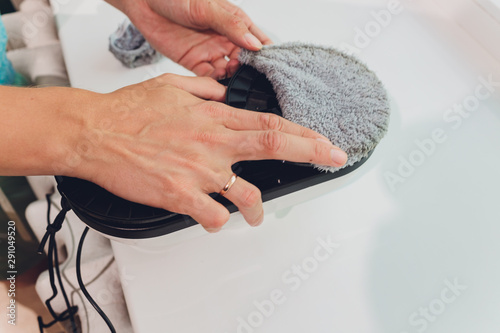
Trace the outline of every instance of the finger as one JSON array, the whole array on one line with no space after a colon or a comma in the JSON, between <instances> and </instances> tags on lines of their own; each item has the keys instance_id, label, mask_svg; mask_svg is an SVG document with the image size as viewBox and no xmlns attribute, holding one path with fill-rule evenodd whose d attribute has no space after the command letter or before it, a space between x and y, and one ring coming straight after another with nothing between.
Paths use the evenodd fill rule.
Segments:
<instances>
[{"instance_id":1,"label":"finger","mask_svg":"<svg viewBox=\"0 0 500 333\"><path fill-rule=\"evenodd\" d=\"M227 74L228 77L232 77L240 67L240 64L238 60L232 59L227 64L226 70Z\"/></svg>"},{"instance_id":2,"label":"finger","mask_svg":"<svg viewBox=\"0 0 500 333\"><path fill-rule=\"evenodd\" d=\"M198 76L201 77L212 77L213 79L213 76L215 69L212 64L211 64L207 62L200 62L191 68L184 66L185 67L189 69Z\"/></svg>"},{"instance_id":3,"label":"finger","mask_svg":"<svg viewBox=\"0 0 500 333\"><path fill-rule=\"evenodd\" d=\"M194 46L187 52L186 52L182 58L178 60L178 63L183 66L194 71L196 67L203 63L210 63L223 57L233 50L234 46L226 37L218 35L219 36L213 36L208 40L202 43L200 43ZM207 70L204 74L206 75L210 75ZM214 70L213 65L211 70Z\"/></svg>"},{"instance_id":4,"label":"finger","mask_svg":"<svg viewBox=\"0 0 500 333\"><path fill-rule=\"evenodd\" d=\"M232 77L236 72L241 65L238 58L239 58L239 53L241 52L241 48L237 47L235 47L235 48L231 53L229 56L229 61L226 68L227 74L228 77Z\"/></svg>"},{"instance_id":5,"label":"finger","mask_svg":"<svg viewBox=\"0 0 500 333\"><path fill-rule=\"evenodd\" d=\"M204 193L200 193L194 196L194 204L184 213L190 216L194 219L200 224L209 232L214 233L219 231L222 227L229 219L230 215L227 209L221 204L212 199L211 197Z\"/></svg>"},{"instance_id":6,"label":"finger","mask_svg":"<svg viewBox=\"0 0 500 333\"><path fill-rule=\"evenodd\" d=\"M220 80L226 77L226 70L219 69L215 68L212 64L205 62L199 64L192 69L193 72L200 77L207 77L211 78L215 80ZM220 101L222 100L217 100Z\"/></svg>"},{"instance_id":7,"label":"finger","mask_svg":"<svg viewBox=\"0 0 500 333\"><path fill-rule=\"evenodd\" d=\"M229 55L229 59L232 60L238 60L240 52L241 52L241 48L239 47L235 47L231 53Z\"/></svg>"},{"instance_id":8,"label":"finger","mask_svg":"<svg viewBox=\"0 0 500 333\"><path fill-rule=\"evenodd\" d=\"M225 58L220 58L212 62L212 64L217 72L221 74L217 77L215 78L218 80L223 79L225 78L227 74L226 70L228 62Z\"/></svg>"},{"instance_id":9,"label":"finger","mask_svg":"<svg viewBox=\"0 0 500 333\"><path fill-rule=\"evenodd\" d=\"M273 42L257 25L253 24L249 27L250 32L256 36L261 42L264 45L269 45L273 44Z\"/></svg>"},{"instance_id":10,"label":"finger","mask_svg":"<svg viewBox=\"0 0 500 333\"><path fill-rule=\"evenodd\" d=\"M148 89L167 85L171 85L184 90L200 98L215 101L223 101L225 98L226 88L221 84L211 78L205 77L190 77L173 74L168 73L142 83Z\"/></svg>"},{"instance_id":11,"label":"finger","mask_svg":"<svg viewBox=\"0 0 500 333\"><path fill-rule=\"evenodd\" d=\"M274 114L268 113L251 111L233 108L225 105L219 105L220 108L224 109L221 113L221 121L227 128L238 131L245 130L274 130L306 138L319 139L329 142L328 138L312 130L294 123Z\"/></svg>"},{"instance_id":12,"label":"finger","mask_svg":"<svg viewBox=\"0 0 500 333\"><path fill-rule=\"evenodd\" d=\"M214 2L208 2L208 17L207 24L214 30L222 35L226 36L229 40L238 46L250 50L257 51L262 48L262 44L257 37L252 34L242 18L233 14L222 6Z\"/></svg>"},{"instance_id":13,"label":"finger","mask_svg":"<svg viewBox=\"0 0 500 333\"><path fill-rule=\"evenodd\" d=\"M331 144L315 139L302 137L274 130L269 130L265 131L241 131L234 133L238 136L233 140L238 157L235 162L243 160L259 160L266 159L285 160L293 162L308 163L336 167L343 166L347 161L347 154L339 148Z\"/></svg>"},{"instance_id":14,"label":"finger","mask_svg":"<svg viewBox=\"0 0 500 333\"><path fill-rule=\"evenodd\" d=\"M225 197L236 205L250 226L257 226L261 224L264 216L261 193L257 187L238 177L236 181L223 197Z\"/></svg>"},{"instance_id":15,"label":"finger","mask_svg":"<svg viewBox=\"0 0 500 333\"><path fill-rule=\"evenodd\" d=\"M225 68L215 68L213 73L209 76L217 81L225 79L227 77L227 73Z\"/></svg>"},{"instance_id":16,"label":"finger","mask_svg":"<svg viewBox=\"0 0 500 333\"><path fill-rule=\"evenodd\" d=\"M229 12L234 15L241 18L249 30L262 44L266 45L273 44L272 40L255 25L247 14L239 7L224 0L219 2L220 5Z\"/></svg>"}]
</instances>

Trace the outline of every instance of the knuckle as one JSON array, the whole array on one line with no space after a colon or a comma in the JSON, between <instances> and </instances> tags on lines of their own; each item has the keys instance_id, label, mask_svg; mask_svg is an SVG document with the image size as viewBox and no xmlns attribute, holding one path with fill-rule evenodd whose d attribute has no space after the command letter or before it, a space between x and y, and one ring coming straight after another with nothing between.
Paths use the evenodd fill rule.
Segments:
<instances>
[{"instance_id":1,"label":"knuckle","mask_svg":"<svg viewBox=\"0 0 500 333\"><path fill-rule=\"evenodd\" d=\"M260 123L262 124L263 129L268 130L273 130L280 131L282 130L284 125L283 118L280 117L274 114L262 113L264 114L259 115L260 119Z\"/></svg>"},{"instance_id":2,"label":"knuckle","mask_svg":"<svg viewBox=\"0 0 500 333\"><path fill-rule=\"evenodd\" d=\"M172 73L164 73L157 77L160 78L165 82L170 80L176 77L176 75Z\"/></svg>"},{"instance_id":3,"label":"knuckle","mask_svg":"<svg viewBox=\"0 0 500 333\"><path fill-rule=\"evenodd\" d=\"M240 7L236 7L236 8L233 14L234 15L240 18L245 25L249 28L252 27L253 23L250 18Z\"/></svg>"},{"instance_id":4,"label":"knuckle","mask_svg":"<svg viewBox=\"0 0 500 333\"><path fill-rule=\"evenodd\" d=\"M166 73L162 74L153 79L158 85L165 85L170 83L175 80L176 76L175 74L169 73Z\"/></svg>"},{"instance_id":5,"label":"knuckle","mask_svg":"<svg viewBox=\"0 0 500 333\"><path fill-rule=\"evenodd\" d=\"M180 214L189 215L193 212L193 206L187 204L188 202L192 202L194 198L181 196L166 195L162 197L162 201L161 208Z\"/></svg>"},{"instance_id":6,"label":"knuckle","mask_svg":"<svg viewBox=\"0 0 500 333\"><path fill-rule=\"evenodd\" d=\"M259 189L255 187L250 187L252 188L246 189L243 193L242 197L243 199L243 203L242 201L243 208L250 208L254 207L260 203L261 199L261 193Z\"/></svg>"},{"instance_id":7,"label":"knuckle","mask_svg":"<svg viewBox=\"0 0 500 333\"><path fill-rule=\"evenodd\" d=\"M313 155L309 162L322 160L326 159L324 157L326 153L326 150L324 146L318 143L316 143L313 150Z\"/></svg>"},{"instance_id":8,"label":"knuckle","mask_svg":"<svg viewBox=\"0 0 500 333\"><path fill-rule=\"evenodd\" d=\"M214 4L210 1L206 2L202 2L192 1L187 5L190 6L189 10L192 14L191 20L194 22L198 22L202 24L207 24L205 23L209 21L210 15L213 11Z\"/></svg>"},{"instance_id":9,"label":"knuckle","mask_svg":"<svg viewBox=\"0 0 500 333\"><path fill-rule=\"evenodd\" d=\"M175 196L171 196L170 200L171 206L177 207L172 211L176 211L174 212L194 216L200 216L204 215L204 212L208 211L210 208L207 201L203 199L203 194L199 193L195 193L187 191L183 191L182 189L176 190L177 194Z\"/></svg>"},{"instance_id":10,"label":"knuckle","mask_svg":"<svg viewBox=\"0 0 500 333\"><path fill-rule=\"evenodd\" d=\"M139 84L140 85L147 90L166 85L174 79L174 74L166 73L162 74L154 77Z\"/></svg>"},{"instance_id":11,"label":"knuckle","mask_svg":"<svg viewBox=\"0 0 500 333\"><path fill-rule=\"evenodd\" d=\"M225 116L225 111L221 103L213 102L210 101L208 102L203 103L203 111L209 116L213 118L217 118Z\"/></svg>"},{"instance_id":12,"label":"knuckle","mask_svg":"<svg viewBox=\"0 0 500 333\"><path fill-rule=\"evenodd\" d=\"M238 17L242 18L246 16L242 9L238 7L237 7L235 8L234 9L233 15L237 16Z\"/></svg>"},{"instance_id":13,"label":"knuckle","mask_svg":"<svg viewBox=\"0 0 500 333\"><path fill-rule=\"evenodd\" d=\"M189 211L190 209L197 208L196 201L196 196L193 195L192 191L187 190L189 188L188 184L181 183L173 186L171 182L165 182L163 185L165 191L172 192L173 190L176 194L173 201L171 197L172 203L175 203L182 211L182 213Z\"/></svg>"},{"instance_id":14,"label":"knuckle","mask_svg":"<svg viewBox=\"0 0 500 333\"><path fill-rule=\"evenodd\" d=\"M252 160L257 156L260 149L258 149L259 147L255 145L254 141L250 138L246 137L248 138L242 139L244 140L239 141L236 147L236 153L243 156L248 159Z\"/></svg>"},{"instance_id":15,"label":"knuckle","mask_svg":"<svg viewBox=\"0 0 500 333\"><path fill-rule=\"evenodd\" d=\"M194 134L194 139L199 142L201 143L208 144L213 143L219 141L218 139L217 141L217 135L211 132L203 131L199 131Z\"/></svg>"},{"instance_id":16,"label":"knuckle","mask_svg":"<svg viewBox=\"0 0 500 333\"><path fill-rule=\"evenodd\" d=\"M229 21L228 23L230 27L234 28L238 28L241 25L242 21L239 17L233 15Z\"/></svg>"},{"instance_id":17,"label":"knuckle","mask_svg":"<svg viewBox=\"0 0 500 333\"><path fill-rule=\"evenodd\" d=\"M281 133L277 131L273 130L268 130L263 132L260 136L260 143L262 147L270 153L275 154L283 151L286 145L286 140L285 136Z\"/></svg>"}]
</instances>

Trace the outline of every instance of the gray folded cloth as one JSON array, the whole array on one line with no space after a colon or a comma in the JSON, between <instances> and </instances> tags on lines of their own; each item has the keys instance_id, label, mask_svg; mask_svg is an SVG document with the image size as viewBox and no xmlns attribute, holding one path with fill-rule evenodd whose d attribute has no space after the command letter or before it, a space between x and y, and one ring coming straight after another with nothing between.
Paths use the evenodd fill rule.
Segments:
<instances>
[{"instance_id":1,"label":"gray folded cloth","mask_svg":"<svg viewBox=\"0 0 500 333\"><path fill-rule=\"evenodd\" d=\"M161 54L154 49L146 40L141 33L129 20L125 20L113 34L109 38L109 49L117 59L121 61L126 67L133 68L154 63L156 63L161 58Z\"/></svg>"},{"instance_id":2,"label":"gray folded cloth","mask_svg":"<svg viewBox=\"0 0 500 333\"><path fill-rule=\"evenodd\" d=\"M312 129L325 136L349 155L345 168L368 156L385 134L389 123L390 109L386 90L376 75L357 59L332 48L298 43L287 43L280 45L264 46L262 50L256 52L243 50L239 58L242 63L253 67L265 75L272 84L277 96L284 118L308 128ZM326 171L334 172L341 169L316 165L316 168Z\"/></svg>"}]
</instances>

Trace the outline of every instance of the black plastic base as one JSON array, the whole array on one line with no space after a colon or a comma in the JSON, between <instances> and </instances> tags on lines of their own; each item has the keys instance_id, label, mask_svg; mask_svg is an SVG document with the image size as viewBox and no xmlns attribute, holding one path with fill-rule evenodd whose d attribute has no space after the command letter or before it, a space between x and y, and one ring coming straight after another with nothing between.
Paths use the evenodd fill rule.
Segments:
<instances>
[{"instance_id":1,"label":"black plastic base","mask_svg":"<svg viewBox=\"0 0 500 333\"><path fill-rule=\"evenodd\" d=\"M76 215L84 222L94 229L108 235L122 238L137 239L156 237L186 228L197 224L191 217L131 202L113 195L99 186L87 181L75 178L57 176L58 190L65 196ZM263 201L265 202L329 180L343 176L355 170L365 162L367 158L348 168L342 169L334 173L325 173L312 168L274 160L260 161L247 161L238 163L233 166L233 171L240 177L255 185L261 190ZM231 212L237 211L236 206L223 197L217 194L211 194L213 198L224 205Z\"/></svg>"}]
</instances>

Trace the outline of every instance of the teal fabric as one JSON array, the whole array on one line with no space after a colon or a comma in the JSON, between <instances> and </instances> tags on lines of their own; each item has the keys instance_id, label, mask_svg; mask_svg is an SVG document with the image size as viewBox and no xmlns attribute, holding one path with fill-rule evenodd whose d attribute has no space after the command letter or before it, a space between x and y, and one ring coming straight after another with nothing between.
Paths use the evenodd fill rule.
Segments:
<instances>
[{"instance_id":1,"label":"teal fabric","mask_svg":"<svg viewBox=\"0 0 500 333\"><path fill-rule=\"evenodd\" d=\"M9 60L7 59L6 54L7 37L5 29L0 15L0 84L5 85L10 85L14 84L15 80L15 72Z\"/></svg>"},{"instance_id":2,"label":"teal fabric","mask_svg":"<svg viewBox=\"0 0 500 333\"><path fill-rule=\"evenodd\" d=\"M0 85L23 85L27 83L25 78L19 74L15 72L14 68L13 68L11 63L8 59L6 55L7 37L6 31L4 26L0 14Z\"/></svg>"}]
</instances>

